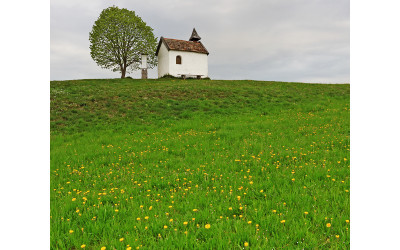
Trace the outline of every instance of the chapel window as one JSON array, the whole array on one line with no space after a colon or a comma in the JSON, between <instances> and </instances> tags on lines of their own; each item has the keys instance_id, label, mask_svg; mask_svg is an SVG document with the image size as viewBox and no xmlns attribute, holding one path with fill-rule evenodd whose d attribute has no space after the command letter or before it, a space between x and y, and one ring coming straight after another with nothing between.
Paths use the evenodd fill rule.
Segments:
<instances>
[{"instance_id":1,"label":"chapel window","mask_svg":"<svg viewBox=\"0 0 400 250\"><path fill-rule=\"evenodd\" d=\"M176 56L176 64L182 64L182 61L181 56L177 55L179 56Z\"/></svg>"}]
</instances>

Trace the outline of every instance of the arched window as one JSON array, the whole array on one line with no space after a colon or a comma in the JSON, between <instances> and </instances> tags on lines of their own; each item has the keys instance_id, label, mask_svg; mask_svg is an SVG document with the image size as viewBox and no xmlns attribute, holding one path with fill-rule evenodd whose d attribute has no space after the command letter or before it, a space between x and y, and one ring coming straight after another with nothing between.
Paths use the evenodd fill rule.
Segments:
<instances>
[{"instance_id":1,"label":"arched window","mask_svg":"<svg viewBox=\"0 0 400 250\"><path fill-rule=\"evenodd\" d=\"M182 64L182 61L181 56L177 55L179 56L176 56L176 64Z\"/></svg>"}]
</instances>

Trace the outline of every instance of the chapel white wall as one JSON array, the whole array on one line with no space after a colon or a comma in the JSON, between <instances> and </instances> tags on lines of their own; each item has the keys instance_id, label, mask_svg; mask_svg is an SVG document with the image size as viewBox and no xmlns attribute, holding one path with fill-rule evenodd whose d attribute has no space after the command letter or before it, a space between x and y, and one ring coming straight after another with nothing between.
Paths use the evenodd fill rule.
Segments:
<instances>
[{"instance_id":1,"label":"chapel white wall","mask_svg":"<svg viewBox=\"0 0 400 250\"><path fill-rule=\"evenodd\" d=\"M202 75L202 78L208 77L208 55L206 54L193 52L181 51L177 51L169 50L169 74L178 77L182 74L197 75ZM176 58L178 55L181 56L181 60L182 64L176 64Z\"/></svg>"},{"instance_id":2,"label":"chapel white wall","mask_svg":"<svg viewBox=\"0 0 400 250\"><path fill-rule=\"evenodd\" d=\"M169 52L163 42L160 47L160 49L158 53L158 76L159 78L167 74L171 74L169 72Z\"/></svg>"}]
</instances>

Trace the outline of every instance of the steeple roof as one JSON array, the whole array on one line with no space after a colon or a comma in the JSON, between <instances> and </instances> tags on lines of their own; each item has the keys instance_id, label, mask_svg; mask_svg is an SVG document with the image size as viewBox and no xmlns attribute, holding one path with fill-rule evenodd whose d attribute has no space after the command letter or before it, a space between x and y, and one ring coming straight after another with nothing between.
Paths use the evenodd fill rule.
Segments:
<instances>
[{"instance_id":1,"label":"steeple roof","mask_svg":"<svg viewBox=\"0 0 400 250\"><path fill-rule=\"evenodd\" d=\"M192 33L192 34L189 40L190 41L199 41L201 38L197 33L194 27Z\"/></svg>"}]
</instances>

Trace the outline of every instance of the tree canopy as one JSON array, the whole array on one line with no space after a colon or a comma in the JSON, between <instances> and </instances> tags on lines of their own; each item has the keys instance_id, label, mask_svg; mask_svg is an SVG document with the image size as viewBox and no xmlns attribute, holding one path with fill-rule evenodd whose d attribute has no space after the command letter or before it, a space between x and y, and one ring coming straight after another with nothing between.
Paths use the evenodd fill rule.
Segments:
<instances>
[{"instance_id":1,"label":"tree canopy","mask_svg":"<svg viewBox=\"0 0 400 250\"><path fill-rule=\"evenodd\" d=\"M115 6L103 10L98 18L95 22L89 35L90 47L90 53L92 58L97 64L103 68L110 69L116 72L121 72L121 78L125 78L126 73L139 69L141 61L141 54L148 54L147 64L149 68L153 68L157 63L157 59L155 55L157 44L157 38L154 36L152 28L146 25L144 21L132 11L125 9L120 9Z\"/></svg>"}]
</instances>

